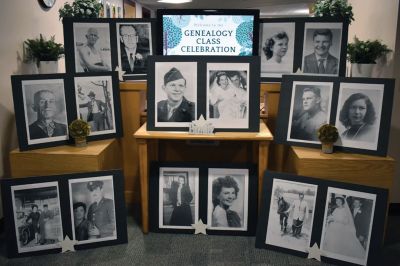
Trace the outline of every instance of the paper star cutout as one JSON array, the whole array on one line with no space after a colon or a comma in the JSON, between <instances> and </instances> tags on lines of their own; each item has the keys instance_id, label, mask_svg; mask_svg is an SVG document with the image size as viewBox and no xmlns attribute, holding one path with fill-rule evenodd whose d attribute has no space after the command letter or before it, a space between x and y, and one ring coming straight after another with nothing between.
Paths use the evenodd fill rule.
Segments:
<instances>
[{"instance_id":1,"label":"paper star cutout","mask_svg":"<svg viewBox=\"0 0 400 266\"><path fill-rule=\"evenodd\" d=\"M196 123L197 126L203 126L207 124L208 123L204 118L202 114L199 119L191 122Z\"/></svg>"},{"instance_id":2,"label":"paper star cutout","mask_svg":"<svg viewBox=\"0 0 400 266\"><path fill-rule=\"evenodd\" d=\"M124 81L123 76L125 73L125 71L121 71L123 70L119 68L119 67L118 65L115 69L116 72L117 70L119 78L120 81Z\"/></svg>"},{"instance_id":3,"label":"paper star cutout","mask_svg":"<svg viewBox=\"0 0 400 266\"><path fill-rule=\"evenodd\" d=\"M319 248L317 243L313 243L315 244L310 248L308 248L308 251L309 253L307 258L310 259L314 259L318 261L321 261L321 257L322 253L320 249Z\"/></svg>"},{"instance_id":4,"label":"paper star cutout","mask_svg":"<svg viewBox=\"0 0 400 266\"><path fill-rule=\"evenodd\" d=\"M74 246L77 242L78 241L72 240L70 239L68 235L66 235L64 239L61 243L62 249L62 253L68 252L69 251L73 252L75 251Z\"/></svg>"},{"instance_id":5,"label":"paper star cutout","mask_svg":"<svg viewBox=\"0 0 400 266\"><path fill-rule=\"evenodd\" d=\"M301 68L298 68L296 72L294 73L297 74L303 74L303 70L302 72Z\"/></svg>"},{"instance_id":6,"label":"paper star cutout","mask_svg":"<svg viewBox=\"0 0 400 266\"><path fill-rule=\"evenodd\" d=\"M195 224L191 224L194 229L195 229L195 233L193 234L202 234L207 235L206 231L207 225L203 223L201 219Z\"/></svg>"}]
</instances>

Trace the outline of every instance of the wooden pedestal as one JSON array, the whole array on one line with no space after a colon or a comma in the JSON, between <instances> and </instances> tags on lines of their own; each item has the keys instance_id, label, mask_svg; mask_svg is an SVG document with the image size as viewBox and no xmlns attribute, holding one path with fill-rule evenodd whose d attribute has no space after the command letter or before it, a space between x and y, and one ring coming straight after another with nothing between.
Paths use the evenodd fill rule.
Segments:
<instances>
[{"instance_id":1,"label":"wooden pedestal","mask_svg":"<svg viewBox=\"0 0 400 266\"><path fill-rule=\"evenodd\" d=\"M117 169L122 168L121 157L121 150L118 141L114 139L89 142L87 147L63 146L54 147L21 152L18 148L10 152L11 177L16 177L39 176L93 171Z\"/></svg>"},{"instance_id":2,"label":"wooden pedestal","mask_svg":"<svg viewBox=\"0 0 400 266\"><path fill-rule=\"evenodd\" d=\"M383 157L344 153L336 152L332 154L323 154L319 149L315 149L299 147L290 147L285 169L286 171L299 175L322 178L336 181L353 183L357 184L384 188L389 189L389 194L392 187L395 168L395 160L390 157Z\"/></svg>"}]
</instances>

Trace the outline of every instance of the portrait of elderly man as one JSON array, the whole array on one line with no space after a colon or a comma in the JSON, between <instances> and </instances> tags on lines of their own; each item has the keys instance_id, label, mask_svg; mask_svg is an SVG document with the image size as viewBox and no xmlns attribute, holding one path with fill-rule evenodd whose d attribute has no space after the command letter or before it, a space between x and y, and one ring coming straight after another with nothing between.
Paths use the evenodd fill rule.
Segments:
<instances>
[{"instance_id":1,"label":"portrait of elderly man","mask_svg":"<svg viewBox=\"0 0 400 266\"><path fill-rule=\"evenodd\" d=\"M121 67L125 74L145 73L147 64L147 57L149 54L149 47L145 47L139 43L139 37L137 29L134 25L130 24L130 25L125 24L119 26L120 38L120 53Z\"/></svg>"},{"instance_id":2,"label":"portrait of elderly man","mask_svg":"<svg viewBox=\"0 0 400 266\"><path fill-rule=\"evenodd\" d=\"M37 113L37 117L36 121L29 125L29 133L30 139L37 139L53 137L59 136L63 136L67 135L67 126L64 124L55 121L55 117L58 113L56 103L56 99L55 95L52 91L48 90L40 90L33 94L34 101L32 107L33 111Z\"/></svg>"},{"instance_id":3,"label":"portrait of elderly man","mask_svg":"<svg viewBox=\"0 0 400 266\"><path fill-rule=\"evenodd\" d=\"M313 38L312 45L313 43L314 52L304 57L303 69L303 73L329 74L338 74L339 63L337 58L330 54L330 48L332 44L333 35L331 29L316 29L313 34Z\"/></svg>"},{"instance_id":4,"label":"portrait of elderly man","mask_svg":"<svg viewBox=\"0 0 400 266\"><path fill-rule=\"evenodd\" d=\"M111 71L111 66L107 64L103 57L102 52L96 45L96 44L99 39L99 34L98 29L94 28L89 28L85 36L87 41L86 43L79 47L78 46L78 51L80 62L81 68L82 66L84 72L94 72Z\"/></svg>"},{"instance_id":5,"label":"portrait of elderly man","mask_svg":"<svg viewBox=\"0 0 400 266\"><path fill-rule=\"evenodd\" d=\"M87 183L87 188L89 191L92 202L89 207L87 215L87 219L90 224L88 234L90 239L109 237L114 236L116 232L115 217L115 213L114 200L106 198L104 196L103 184L104 185L103 181L91 181Z\"/></svg>"},{"instance_id":6,"label":"portrait of elderly man","mask_svg":"<svg viewBox=\"0 0 400 266\"><path fill-rule=\"evenodd\" d=\"M294 114L291 127L291 132L290 137L293 139L298 139L312 141L318 141L318 137L317 132L320 127L327 122L327 117L326 113L322 110L321 105L321 94L320 89L316 87L311 86L309 87L305 87L302 92L302 110L298 114Z\"/></svg>"},{"instance_id":7,"label":"portrait of elderly man","mask_svg":"<svg viewBox=\"0 0 400 266\"><path fill-rule=\"evenodd\" d=\"M164 82L162 88L167 96L166 100L159 101L157 104L157 122L192 122L195 118L195 103L187 100L184 96L186 89L187 82L180 71L177 68L173 67L164 75Z\"/></svg>"}]
</instances>

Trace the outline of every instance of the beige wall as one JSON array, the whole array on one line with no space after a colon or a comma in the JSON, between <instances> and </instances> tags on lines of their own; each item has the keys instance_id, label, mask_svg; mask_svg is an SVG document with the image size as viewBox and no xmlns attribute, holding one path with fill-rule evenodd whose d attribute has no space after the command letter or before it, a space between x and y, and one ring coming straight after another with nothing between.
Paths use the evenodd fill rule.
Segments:
<instances>
[{"instance_id":1,"label":"beige wall","mask_svg":"<svg viewBox=\"0 0 400 266\"><path fill-rule=\"evenodd\" d=\"M389 144L389 155L395 158L397 162L396 167L395 183L393 188L393 192L391 196L391 202L400 202L400 112L400 95L399 90L400 86L400 73L399 54L400 42L399 33L398 24L399 0L347 0L353 6L353 10L355 17L355 21L350 25L349 32L349 42L352 42L355 34L360 40L375 39L379 39L389 46L394 52L388 55L386 63L384 60L379 61L373 72L373 77L392 78L396 78L396 87L393 111L392 116L392 121Z\"/></svg>"},{"instance_id":2,"label":"beige wall","mask_svg":"<svg viewBox=\"0 0 400 266\"><path fill-rule=\"evenodd\" d=\"M14 74L26 73L31 70L35 71L34 66L30 65L23 65L20 59L22 55L22 44L25 39L38 37L40 33L47 37L54 35L57 42L63 43L63 33L62 24L58 17L58 11L66 1L72 4L73 0L58 0L50 10L43 10L37 1L17 0L2 1L0 17L0 36L2 36L0 43L0 123L0 177L8 177L9 173L8 164L8 154L10 150L17 147L17 137L16 133L13 102L12 97L10 76ZM65 72L64 58L59 61L59 72ZM112 0L111 2L122 6L122 0ZM0 219L2 216L2 208L0 203Z\"/></svg>"}]
</instances>

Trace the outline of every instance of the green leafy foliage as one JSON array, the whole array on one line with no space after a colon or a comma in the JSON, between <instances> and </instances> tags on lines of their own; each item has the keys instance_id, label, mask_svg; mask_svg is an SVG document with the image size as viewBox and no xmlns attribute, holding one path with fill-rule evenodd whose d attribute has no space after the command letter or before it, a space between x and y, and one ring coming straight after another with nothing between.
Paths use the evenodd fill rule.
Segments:
<instances>
[{"instance_id":1,"label":"green leafy foliage","mask_svg":"<svg viewBox=\"0 0 400 266\"><path fill-rule=\"evenodd\" d=\"M332 143L336 142L339 136L338 131L338 130L334 125L326 124L325 124L318 129L318 136L319 140L323 143Z\"/></svg>"},{"instance_id":2,"label":"green leafy foliage","mask_svg":"<svg viewBox=\"0 0 400 266\"><path fill-rule=\"evenodd\" d=\"M59 18L61 19L65 17L87 18L98 18L102 5L96 0L77 0L70 4L67 1L62 8L59 9Z\"/></svg>"},{"instance_id":3,"label":"green leafy foliage","mask_svg":"<svg viewBox=\"0 0 400 266\"><path fill-rule=\"evenodd\" d=\"M70 135L74 138L84 138L90 135L90 126L86 121L79 119L75 119L77 120L72 121L70 125L69 126L69 131Z\"/></svg>"},{"instance_id":4,"label":"green leafy foliage","mask_svg":"<svg viewBox=\"0 0 400 266\"><path fill-rule=\"evenodd\" d=\"M317 0L313 8L314 15L317 17L338 18L343 19L350 24L354 19L354 15L352 10L352 6L348 4L346 0Z\"/></svg>"},{"instance_id":5,"label":"green leafy foliage","mask_svg":"<svg viewBox=\"0 0 400 266\"><path fill-rule=\"evenodd\" d=\"M40 33L40 37L35 39L27 39L24 43L26 46L27 59L34 61L36 60L38 64L40 61L56 61L64 55L64 49L62 44L55 42L55 36L51 36L50 40L46 40Z\"/></svg>"},{"instance_id":6,"label":"green leafy foliage","mask_svg":"<svg viewBox=\"0 0 400 266\"><path fill-rule=\"evenodd\" d=\"M376 59L383 56L392 51L392 50L388 48L385 44L378 40L371 41L371 40L364 41L360 41L357 37L354 37L354 43L349 43L347 47L347 58L351 63L368 64L375 64Z\"/></svg>"}]
</instances>

